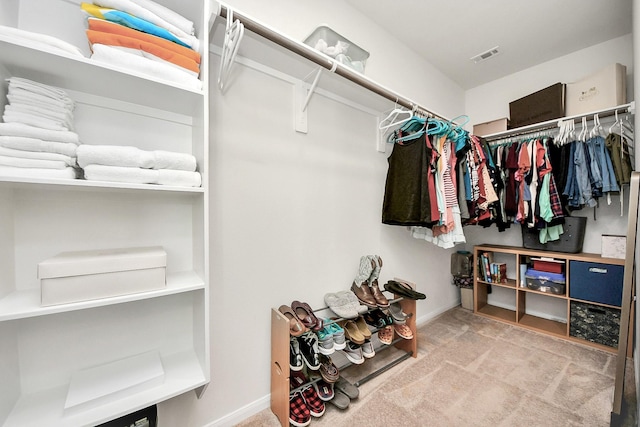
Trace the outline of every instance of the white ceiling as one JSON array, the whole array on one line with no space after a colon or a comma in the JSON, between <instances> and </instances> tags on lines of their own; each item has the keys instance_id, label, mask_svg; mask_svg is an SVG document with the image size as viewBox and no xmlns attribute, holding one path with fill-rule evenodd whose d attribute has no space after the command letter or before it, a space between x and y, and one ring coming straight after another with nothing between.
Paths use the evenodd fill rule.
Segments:
<instances>
[{"instance_id":1,"label":"white ceiling","mask_svg":"<svg viewBox=\"0 0 640 427\"><path fill-rule=\"evenodd\" d=\"M387 30L421 56L456 82L465 90L581 49L630 33L632 29L632 0L439 0L345 0L352 6ZM500 54L475 65L469 58L499 45Z\"/></svg>"}]
</instances>

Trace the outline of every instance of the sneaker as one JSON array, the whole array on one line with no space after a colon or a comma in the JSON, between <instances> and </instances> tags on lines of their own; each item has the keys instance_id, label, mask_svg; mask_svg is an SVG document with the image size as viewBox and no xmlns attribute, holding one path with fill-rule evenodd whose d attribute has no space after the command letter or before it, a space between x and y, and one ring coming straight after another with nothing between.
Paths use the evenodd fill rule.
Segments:
<instances>
[{"instance_id":1,"label":"sneaker","mask_svg":"<svg viewBox=\"0 0 640 427\"><path fill-rule=\"evenodd\" d=\"M375 351L372 343L368 338L362 346L361 345L362 353L364 358L371 358L375 356Z\"/></svg>"},{"instance_id":2,"label":"sneaker","mask_svg":"<svg viewBox=\"0 0 640 427\"><path fill-rule=\"evenodd\" d=\"M289 418L291 425L298 427L304 427L309 425L311 421L311 413L305 402L302 392L298 391L290 395Z\"/></svg>"},{"instance_id":3,"label":"sneaker","mask_svg":"<svg viewBox=\"0 0 640 427\"><path fill-rule=\"evenodd\" d=\"M329 401L334 398L334 387L333 383L329 383L321 379L313 383L313 386L317 393L319 398L323 401Z\"/></svg>"},{"instance_id":4,"label":"sneaker","mask_svg":"<svg viewBox=\"0 0 640 427\"><path fill-rule=\"evenodd\" d=\"M335 350L340 350L344 349L346 345L344 329L337 323L332 323L328 326L332 332L333 336L334 346Z\"/></svg>"},{"instance_id":5,"label":"sneaker","mask_svg":"<svg viewBox=\"0 0 640 427\"><path fill-rule=\"evenodd\" d=\"M335 353L334 340L333 335L329 327L326 327L321 330L317 332L318 340L319 340L318 347L321 354L328 355Z\"/></svg>"},{"instance_id":6,"label":"sneaker","mask_svg":"<svg viewBox=\"0 0 640 427\"><path fill-rule=\"evenodd\" d=\"M293 371L300 371L303 369L304 363L300 352L299 343L296 337L291 336L290 339L290 369Z\"/></svg>"},{"instance_id":7,"label":"sneaker","mask_svg":"<svg viewBox=\"0 0 640 427\"><path fill-rule=\"evenodd\" d=\"M315 417L319 417L323 415L325 411L325 406L323 401L319 397L313 386L310 384L300 390L304 399L305 404L309 411L311 416Z\"/></svg>"},{"instance_id":8,"label":"sneaker","mask_svg":"<svg viewBox=\"0 0 640 427\"><path fill-rule=\"evenodd\" d=\"M352 342L353 341L348 341L344 350L343 350L345 355L350 362L354 364L360 364L364 363L364 358L362 352L361 346Z\"/></svg>"},{"instance_id":9,"label":"sneaker","mask_svg":"<svg viewBox=\"0 0 640 427\"><path fill-rule=\"evenodd\" d=\"M318 370L320 367L319 355L318 342L318 337L312 332L308 332L298 337L298 340L301 354L304 361L308 368L312 370Z\"/></svg>"}]
</instances>

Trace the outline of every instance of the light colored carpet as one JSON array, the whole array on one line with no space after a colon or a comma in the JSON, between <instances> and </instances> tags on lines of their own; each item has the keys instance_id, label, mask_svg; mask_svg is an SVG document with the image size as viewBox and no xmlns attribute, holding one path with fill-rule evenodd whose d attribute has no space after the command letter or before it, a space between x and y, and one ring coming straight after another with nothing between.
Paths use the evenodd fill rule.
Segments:
<instances>
[{"instance_id":1,"label":"light colored carpet","mask_svg":"<svg viewBox=\"0 0 640 427\"><path fill-rule=\"evenodd\" d=\"M344 412L329 404L323 417L312 419L311 426L344 427L362 426L379 427L435 426L522 427L608 426L612 408L616 355L480 317L458 306L418 328L418 358L410 358L360 386L360 395ZM393 347L360 365L342 371L343 377L355 382L402 353ZM278 418L269 410L265 410L239 424L243 427L279 426ZM627 364L625 399L634 409L636 404L633 364L630 360ZM635 413L625 418L625 426L636 426ZM334 361L340 366L340 361L337 351Z\"/></svg>"}]
</instances>

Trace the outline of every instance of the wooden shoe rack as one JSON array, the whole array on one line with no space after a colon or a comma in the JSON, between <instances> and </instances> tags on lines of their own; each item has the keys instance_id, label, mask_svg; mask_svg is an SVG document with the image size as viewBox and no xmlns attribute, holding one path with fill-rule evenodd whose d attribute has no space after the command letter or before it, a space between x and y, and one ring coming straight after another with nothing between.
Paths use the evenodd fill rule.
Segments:
<instances>
[{"instance_id":1,"label":"wooden shoe rack","mask_svg":"<svg viewBox=\"0 0 640 427\"><path fill-rule=\"evenodd\" d=\"M283 427L289 426L289 397L291 392L290 385L289 350L290 343L289 322L287 318L274 307L271 311L271 410L277 417ZM417 357L416 305L416 301L394 295L394 299L389 302L399 302L403 312L408 314L406 322L413 334L413 338L409 340L403 339L398 339L391 343L394 347L403 351L403 355L355 382L356 387L362 384L410 357ZM382 351L392 346L376 347L376 353ZM350 364L339 367L340 371L346 369ZM319 312L330 309L325 307L314 311ZM343 320L339 318L336 322Z\"/></svg>"}]
</instances>

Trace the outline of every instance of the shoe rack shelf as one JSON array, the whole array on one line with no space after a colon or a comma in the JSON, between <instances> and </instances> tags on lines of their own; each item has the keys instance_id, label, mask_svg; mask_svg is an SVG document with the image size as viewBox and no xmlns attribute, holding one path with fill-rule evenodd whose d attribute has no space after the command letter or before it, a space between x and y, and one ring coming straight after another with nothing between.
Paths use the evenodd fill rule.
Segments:
<instances>
[{"instance_id":1,"label":"shoe rack shelf","mask_svg":"<svg viewBox=\"0 0 640 427\"><path fill-rule=\"evenodd\" d=\"M277 308L272 308L271 313L271 410L277 417L283 427L290 425L289 418L290 376L289 355L290 337L289 320ZM403 312L407 314L406 325L412 330L413 338L408 340L404 339L394 340L391 345L405 352L402 356L356 382L354 385L358 386L396 365L409 357L417 357L416 304L416 300L406 299L394 294L394 300L389 302L399 302ZM376 349L377 353L391 346L384 346ZM313 312L328 310L330 308L321 308ZM350 364L340 368L340 372L350 366ZM345 319L336 319L337 322Z\"/></svg>"},{"instance_id":2,"label":"shoe rack shelf","mask_svg":"<svg viewBox=\"0 0 640 427\"><path fill-rule=\"evenodd\" d=\"M597 298L583 296L577 297L578 289L582 289L589 280L572 268L580 263L586 265L588 271L599 271L603 272L624 266L624 259L604 258L598 254L582 253L567 253L533 250L523 248L497 245L480 245L474 247L474 313L483 316L546 334L583 344L610 352L616 352L616 347L606 344L599 338L585 338L575 310L581 306L595 313L608 313L609 318L595 316L590 320L598 328L613 328L611 335L617 337L618 329L614 328L615 322L598 324L598 322L609 322L620 314L620 306L612 303L597 302ZM521 266L530 266L532 258L550 258L561 264L566 276L564 293L556 294L534 290L525 285L526 281ZM486 282L480 268L480 256L485 253L490 253L496 263L507 263L507 278L505 283ZM606 276L602 284L604 288L614 287L615 278Z\"/></svg>"}]
</instances>

